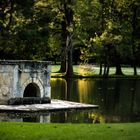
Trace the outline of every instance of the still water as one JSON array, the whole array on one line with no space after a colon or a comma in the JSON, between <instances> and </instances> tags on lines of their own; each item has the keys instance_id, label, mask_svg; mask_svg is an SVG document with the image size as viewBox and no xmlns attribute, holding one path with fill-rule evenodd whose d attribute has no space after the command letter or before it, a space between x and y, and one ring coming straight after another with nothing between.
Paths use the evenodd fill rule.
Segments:
<instances>
[{"instance_id":1,"label":"still water","mask_svg":"<svg viewBox=\"0 0 140 140\"><path fill-rule=\"evenodd\" d=\"M28 114L22 113L3 113L5 112L0 113L0 121L6 121L39 122L51 122L74 123L107 123L112 122L116 123L121 122L140 122L140 80L134 79L90 79L92 78L86 79L67 79L51 78L51 88L52 98L71 101L79 102L84 103L95 104L99 105L99 109L87 110L75 110L67 111L51 112L29 113Z\"/></svg>"}]
</instances>

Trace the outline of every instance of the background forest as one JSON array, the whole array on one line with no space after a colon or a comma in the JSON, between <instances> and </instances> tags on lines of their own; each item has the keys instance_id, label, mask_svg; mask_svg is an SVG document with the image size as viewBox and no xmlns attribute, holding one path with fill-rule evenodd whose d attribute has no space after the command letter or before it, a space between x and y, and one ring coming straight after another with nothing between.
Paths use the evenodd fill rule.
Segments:
<instances>
[{"instance_id":1,"label":"background forest","mask_svg":"<svg viewBox=\"0 0 140 140\"><path fill-rule=\"evenodd\" d=\"M140 2L139 0L0 0L0 59L22 59L45 60L50 60L54 62L61 62L60 72L66 72L67 77L73 75L73 64L78 64L81 62L85 62L97 64L100 66L100 75L108 75L110 65L116 67L116 74L118 75L122 74L121 65L131 65L134 69L134 75L137 75L137 68L140 64ZM104 66L104 72L102 69Z\"/></svg>"}]
</instances>

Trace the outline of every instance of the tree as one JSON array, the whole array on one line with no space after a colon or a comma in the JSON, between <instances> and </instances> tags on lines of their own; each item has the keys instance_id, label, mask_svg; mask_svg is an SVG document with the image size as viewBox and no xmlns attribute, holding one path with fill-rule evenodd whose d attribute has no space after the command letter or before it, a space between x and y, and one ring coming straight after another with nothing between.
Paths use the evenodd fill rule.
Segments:
<instances>
[{"instance_id":1,"label":"tree","mask_svg":"<svg viewBox=\"0 0 140 140\"><path fill-rule=\"evenodd\" d=\"M14 1L12 0L1 0L0 3L0 54L1 58L3 58L7 57L9 51L10 53L11 51L11 46L13 45L13 41L12 43L10 36L12 33L10 30L12 27L13 22L14 6Z\"/></svg>"},{"instance_id":2,"label":"tree","mask_svg":"<svg viewBox=\"0 0 140 140\"><path fill-rule=\"evenodd\" d=\"M81 60L84 61L88 62L89 59L93 59L92 58L94 54L94 49L92 50L90 43L90 38L96 36L100 31L101 26L100 25L100 7L101 7L98 1L96 0L77 0L76 5L75 3L74 10L75 14L74 16L76 29L75 30L75 37L76 43L79 47L80 45L81 53ZM93 54L91 53L92 51L93 53Z\"/></svg>"},{"instance_id":3,"label":"tree","mask_svg":"<svg viewBox=\"0 0 140 140\"><path fill-rule=\"evenodd\" d=\"M61 35L61 43L62 47L61 52L61 65L60 72L64 72L66 77L71 77L73 74L72 57L72 52L73 48L72 41L74 27L73 16L74 15L73 11L72 6L74 2L71 0L62 0L58 2L57 1L56 9L55 9L57 12L57 18L55 18L54 23L57 28L58 31L58 29L61 30L57 33Z\"/></svg>"},{"instance_id":4,"label":"tree","mask_svg":"<svg viewBox=\"0 0 140 140\"><path fill-rule=\"evenodd\" d=\"M49 52L50 50L47 44L48 44L49 32L49 23L51 19L50 17L51 17L48 11L50 10L49 5L42 5L44 4L42 0L35 0L37 1L31 0L20 1L18 0L8 0L6 1L2 1L1 4L0 12L2 16L1 17L0 23L2 24L1 41L2 39L0 46L1 58L4 59L46 59L51 56L49 56ZM7 11L6 13L4 12Z\"/></svg>"},{"instance_id":5,"label":"tree","mask_svg":"<svg viewBox=\"0 0 140 140\"><path fill-rule=\"evenodd\" d=\"M1 39L0 47L1 59L7 59L11 58L16 59L16 56L15 56L17 49L16 51L17 43L16 45L17 39L17 35L16 37L17 32L17 28L15 28L19 25L21 18L20 19L19 14L24 14L26 15L32 12L31 7L33 6L34 2L33 0L29 2L28 0L25 1L24 4L21 2L17 0L5 0L7 1L2 0L0 3L0 17L1 31L0 35ZM26 6L26 10L29 11L25 14L23 8L22 10L22 5L24 9ZM29 5L30 2L30 7Z\"/></svg>"},{"instance_id":6,"label":"tree","mask_svg":"<svg viewBox=\"0 0 140 140\"><path fill-rule=\"evenodd\" d=\"M121 31L123 35L123 43L125 47L122 47L126 50L127 47L127 51L125 51L125 55L124 56L128 55L129 60L131 61L131 65L133 66L134 70L134 75L137 75L137 71L136 67L137 63L137 59L139 39L139 13L138 15L140 8L139 10L140 2L137 0L128 1L130 0L124 0L121 2L118 0L118 4L117 6L118 12L117 10L121 23Z\"/></svg>"},{"instance_id":7,"label":"tree","mask_svg":"<svg viewBox=\"0 0 140 140\"><path fill-rule=\"evenodd\" d=\"M119 46L122 39L122 37L119 30L120 28L120 24L116 14L116 7L114 1L114 0L109 1L101 0L97 3L97 1L94 1L95 6L92 5L92 9L96 8L96 10L90 12L94 13L93 19L94 23L93 25L95 24L93 32L91 30L90 32L92 33L86 41L88 45L87 45L86 51L89 56L89 54L93 57L95 57L98 62L99 64L100 62L100 76L102 73L102 66L104 63L104 70L103 75L108 75L109 71L109 68L112 63L115 63L116 69L116 74L122 74L120 63L120 57L119 50L117 46ZM95 14L97 18L95 18ZM89 51L87 51L88 48ZM110 60L113 59L113 61ZM98 22L97 20L98 18Z\"/></svg>"},{"instance_id":8,"label":"tree","mask_svg":"<svg viewBox=\"0 0 140 140\"><path fill-rule=\"evenodd\" d=\"M131 41L132 45L133 60L134 75L137 75L136 62L137 47L136 43L137 45L137 42L138 38L139 40L138 26L137 28L138 24L138 14L140 3L140 2L136 1L132 1L131 6L132 18L131 19L132 33Z\"/></svg>"},{"instance_id":9,"label":"tree","mask_svg":"<svg viewBox=\"0 0 140 140\"><path fill-rule=\"evenodd\" d=\"M30 50L28 55L28 52L26 58L31 59L35 59L48 60L46 59L50 58L50 49L48 43L48 42L50 35L50 29L49 24L51 21L51 16L52 16L50 12L49 11L51 10L50 5L50 3L45 4L47 3L44 1L39 0L35 2L32 11L32 16L27 17L18 27L17 25L18 31L18 36L22 39L20 40L24 42L20 45L24 44L24 46L22 50L26 52L27 49Z\"/></svg>"}]
</instances>

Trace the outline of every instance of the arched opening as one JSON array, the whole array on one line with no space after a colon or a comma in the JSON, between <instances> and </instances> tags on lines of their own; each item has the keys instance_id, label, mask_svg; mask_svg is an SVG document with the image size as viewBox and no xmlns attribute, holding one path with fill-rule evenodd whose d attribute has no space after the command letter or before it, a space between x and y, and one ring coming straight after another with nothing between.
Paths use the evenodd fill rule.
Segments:
<instances>
[{"instance_id":1,"label":"arched opening","mask_svg":"<svg viewBox=\"0 0 140 140\"><path fill-rule=\"evenodd\" d=\"M23 97L40 97L40 90L38 85L34 83L29 83L31 84L28 84L24 91L24 93Z\"/></svg>"}]
</instances>

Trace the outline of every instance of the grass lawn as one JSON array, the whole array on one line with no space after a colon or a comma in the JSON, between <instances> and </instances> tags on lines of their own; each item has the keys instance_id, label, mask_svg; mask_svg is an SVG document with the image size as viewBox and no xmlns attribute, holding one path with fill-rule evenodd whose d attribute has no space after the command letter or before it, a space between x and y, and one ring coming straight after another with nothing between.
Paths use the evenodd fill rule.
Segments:
<instances>
[{"instance_id":1,"label":"grass lawn","mask_svg":"<svg viewBox=\"0 0 140 140\"><path fill-rule=\"evenodd\" d=\"M0 125L0 139L3 140L136 140L140 139L140 123L132 123L114 124L54 124L48 123L50 124L30 123L15 123L1 122Z\"/></svg>"},{"instance_id":2,"label":"grass lawn","mask_svg":"<svg viewBox=\"0 0 140 140\"><path fill-rule=\"evenodd\" d=\"M101 69L97 66L93 65L75 65L74 64L73 69L75 75L79 75L84 77L85 75L85 77L88 76L99 76L99 69ZM122 71L125 76L133 76L133 68L131 67L122 67ZM58 73L58 72L60 68L60 65L52 65L52 71L51 75L54 76L61 76L64 74ZM110 67L109 76L110 74L110 76L115 74L115 69L116 71L115 67ZM140 74L140 68L137 68L137 72L139 76Z\"/></svg>"}]
</instances>

